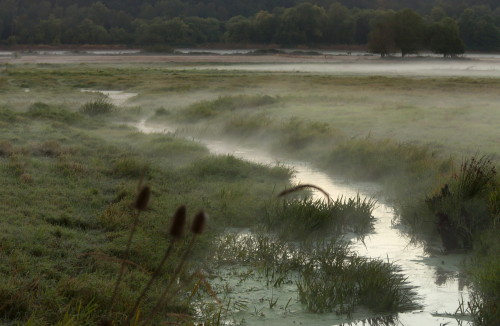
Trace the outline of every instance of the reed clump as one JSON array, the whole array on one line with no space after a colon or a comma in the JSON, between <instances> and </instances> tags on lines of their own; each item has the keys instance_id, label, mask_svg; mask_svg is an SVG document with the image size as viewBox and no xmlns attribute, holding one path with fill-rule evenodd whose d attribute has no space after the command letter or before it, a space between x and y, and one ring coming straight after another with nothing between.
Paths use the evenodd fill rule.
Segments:
<instances>
[{"instance_id":1,"label":"reed clump","mask_svg":"<svg viewBox=\"0 0 500 326\"><path fill-rule=\"evenodd\" d=\"M500 203L498 192L500 184L495 167L490 159L484 157L473 157L462 162L458 172L453 174L450 180L433 195L427 197L425 201L430 211L434 214L436 229L442 240L444 249L448 251L459 249L472 249L478 235L494 226L498 218Z\"/></svg>"},{"instance_id":2,"label":"reed clump","mask_svg":"<svg viewBox=\"0 0 500 326\"><path fill-rule=\"evenodd\" d=\"M271 105L280 101L276 98L268 95L261 96L255 95L252 96L248 95L240 95L236 96L223 96L211 101L202 101L191 105L181 111L178 118L184 121L197 121L202 119L213 118L222 114L225 112L246 109L244 110L260 108Z\"/></svg>"},{"instance_id":3,"label":"reed clump","mask_svg":"<svg viewBox=\"0 0 500 326\"><path fill-rule=\"evenodd\" d=\"M337 242L320 242L306 247L309 259L301 270L300 278L297 284L300 299L312 312L333 312L350 315L354 312L356 307L363 306L368 308L375 312L391 313L412 310L419 306L414 302L415 292L407 282L405 276L401 274L396 265L377 259L370 259L358 256L354 253L344 244Z\"/></svg>"},{"instance_id":4,"label":"reed clump","mask_svg":"<svg viewBox=\"0 0 500 326\"><path fill-rule=\"evenodd\" d=\"M351 251L349 243L338 239L334 239L293 243L261 234L227 234L219 240L214 260L218 263L233 265L237 263L253 267L264 277L268 286L280 287L284 284L296 283L300 302L310 311L317 313L335 312L340 315L350 315L362 306L378 313L394 313L412 310L420 307L415 303L416 293L409 284L397 265L377 259L371 259L358 256L355 252Z\"/></svg>"},{"instance_id":5,"label":"reed clump","mask_svg":"<svg viewBox=\"0 0 500 326\"><path fill-rule=\"evenodd\" d=\"M294 199L285 199L274 204L271 204L263 218L263 223L268 231L276 232L281 236L288 239L299 239L312 238L316 236L337 236L348 231L354 232L360 235L366 234L372 227L374 218L372 214L376 204L375 200L368 198L363 198L358 194L356 198L345 198L341 196L334 200L314 199L310 197Z\"/></svg>"},{"instance_id":6,"label":"reed clump","mask_svg":"<svg viewBox=\"0 0 500 326\"><path fill-rule=\"evenodd\" d=\"M115 107L109 100L109 99L105 97L101 97L94 100L88 102L83 105L80 109L80 113L91 116L104 115L112 113L116 108Z\"/></svg>"}]
</instances>

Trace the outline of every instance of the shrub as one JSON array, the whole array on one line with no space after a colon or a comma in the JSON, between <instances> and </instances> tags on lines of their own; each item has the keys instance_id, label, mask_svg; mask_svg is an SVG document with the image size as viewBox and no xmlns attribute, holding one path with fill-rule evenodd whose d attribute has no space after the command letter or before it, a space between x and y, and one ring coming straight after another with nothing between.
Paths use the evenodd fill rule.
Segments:
<instances>
[{"instance_id":1,"label":"shrub","mask_svg":"<svg viewBox=\"0 0 500 326\"><path fill-rule=\"evenodd\" d=\"M500 206L497 193L499 184L496 178L496 170L491 161L485 157L478 158L474 157L462 162L459 172L453 175L450 181L439 189L438 193L426 198L425 202L433 214L436 220L437 231L441 237L444 247L447 251L457 249L471 249L476 236L493 226L498 214L497 206Z\"/></svg>"},{"instance_id":2,"label":"shrub","mask_svg":"<svg viewBox=\"0 0 500 326\"><path fill-rule=\"evenodd\" d=\"M86 103L80 108L80 112L87 115L92 116L106 114L112 113L115 108L115 107L107 98L103 97L91 101Z\"/></svg>"}]
</instances>

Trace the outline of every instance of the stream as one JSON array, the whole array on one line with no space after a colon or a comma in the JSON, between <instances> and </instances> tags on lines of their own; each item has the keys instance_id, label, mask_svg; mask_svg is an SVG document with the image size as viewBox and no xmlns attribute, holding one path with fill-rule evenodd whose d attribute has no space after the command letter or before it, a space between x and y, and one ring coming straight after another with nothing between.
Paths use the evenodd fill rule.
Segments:
<instances>
[{"instance_id":1,"label":"stream","mask_svg":"<svg viewBox=\"0 0 500 326\"><path fill-rule=\"evenodd\" d=\"M423 248L411 245L398 225L393 224L395 213L392 207L379 200L373 214L375 218L374 231L365 237L364 242L353 242L353 249L363 256L388 260L400 266L410 285L415 287L418 297L418 302L422 307L418 310L398 314L391 325L466 325L467 321L460 321L451 316L457 310L460 301L467 302L469 298L468 288L460 274L460 268L467 256L458 254L430 255L424 252ZM230 288L228 296L231 300L231 308L236 311L231 317L234 323L244 323L248 325L259 325L266 324L271 326L286 325L337 325L341 324L362 325L367 318L375 317L368 311L361 311L354 313L351 319L331 313L323 314L315 314L306 311L299 301L295 284L286 284L279 288L268 287L255 277L245 278L240 276L250 272L236 266L217 277L215 288L219 286ZM292 168L295 172L292 183L314 184L326 190L332 198L342 197L354 197L359 193L361 197L374 197L380 188L374 183L347 182L341 178L326 174L314 168L309 163L287 160L283 160L257 148L249 148L227 141L194 139L206 146L215 155L232 155L238 158L261 164L273 165L278 163ZM146 118L133 125L143 133L166 133L175 132L175 127L170 126L146 124ZM107 94L111 101L122 102L126 93L108 93Z\"/></svg>"},{"instance_id":2,"label":"stream","mask_svg":"<svg viewBox=\"0 0 500 326\"><path fill-rule=\"evenodd\" d=\"M451 314L455 312L461 300L468 301L468 290L459 272L460 268L466 256L458 254L437 255L431 256L425 253L423 248L410 245L408 240L397 225L393 225L394 209L388 205L379 201L374 212L375 221L374 230L364 240L364 244L360 242L353 242L353 249L363 256L388 260L397 264L408 278L410 285L416 287L419 302L423 307L416 311L398 314L397 325L461 325ZM287 325L291 323L306 325L333 325L346 322L345 318L332 314L312 314L302 310L298 302L292 305L288 302L289 297L297 298L295 286L285 286L281 289L262 289L256 291L258 285L250 282L244 286L236 279L228 283L238 293L232 300L241 300L250 311L240 315L250 325L265 323L271 325ZM343 197L355 197L358 193L363 197L374 197L380 189L374 183L350 183L312 168L310 164L304 162L280 160L270 154L255 148L248 148L229 141L197 140L209 148L211 153L219 155L232 155L238 158L256 163L269 165L282 164L293 169L295 173L291 183L298 184L314 184L327 191L332 198ZM147 121L143 120L134 126L144 133L157 133L176 132L173 127L145 125ZM279 309L269 309L269 300L279 299L277 306ZM364 319L370 316L362 312L352 315L354 319ZM238 271L231 271L233 275ZM254 301L248 299L253 296ZM288 303L287 309L283 306Z\"/></svg>"}]
</instances>

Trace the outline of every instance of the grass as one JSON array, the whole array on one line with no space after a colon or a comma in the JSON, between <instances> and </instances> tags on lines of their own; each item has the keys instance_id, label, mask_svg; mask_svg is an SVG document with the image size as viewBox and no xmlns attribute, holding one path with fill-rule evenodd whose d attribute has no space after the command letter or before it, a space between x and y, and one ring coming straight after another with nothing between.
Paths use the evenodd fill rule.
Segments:
<instances>
[{"instance_id":1,"label":"grass","mask_svg":"<svg viewBox=\"0 0 500 326\"><path fill-rule=\"evenodd\" d=\"M143 166L148 166L148 179L161 181L154 185L154 195L163 194L155 203L153 215L145 220L138 235L140 248L149 248L154 245L146 240L144 230L154 230L161 219L157 212L171 211L181 202L191 202L195 208L208 207L215 213L216 225L248 225L255 217L248 212L265 212L258 204L265 200L273 186L239 176L233 184L208 159L206 169L212 173L200 183L191 177L189 163L206 156L206 148L172 137L139 135L125 126L109 126L106 120L120 116L125 120L163 108L168 114L155 115L155 120L171 119L182 114L184 108L204 103L211 120L207 126L203 115L195 114L205 132L224 133L234 138L242 130L243 140L271 146L272 151L292 152L292 156L310 161L325 169L342 173L350 178L369 179L384 183L394 199L399 198L400 210L406 222L428 236L439 236L435 225L436 216L424 199L440 192L444 185L459 182L450 175L453 169L461 169L450 157L462 157L479 152L490 155L494 167L498 165L499 152L493 141L496 131L499 78L417 78L370 76L366 77L200 71L158 65L116 66L8 65L0 72L0 127L2 131L0 146L1 174L5 190L1 196L9 203L16 203L18 210L6 212L2 248L13 248L33 271L41 268L30 261L31 257L41 257L41 265L52 266L55 262L43 260L47 254L59 257L51 242L23 236L19 239L13 236L21 221L38 226L26 226L26 232L39 232L56 235L75 248L104 247L105 254L111 256L118 252L115 243L128 224L127 205L133 196L135 178L122 172L129 171L135 176ZM144 110L116 112L98 119L88 119L78 111L84 104L93 100L92 95L80 93L81 88L130 90L141 94L133 102ZM478 261L473 273L479 294L486 307L498 306L498 299L486 290L494 287L497 268L485 262L494 261L497 239L489 233L498 231L491 227L484 236L472 238ZM464 210L469 211L478 207L494 219L498 214L498 192L488 191L467 201ZM52 286L37 286L54 297L58 311L67 311L70 317L79 305L55 295ZM33 279L7 278L10 289L31 288ZM266 104L249 104L241 110L233 103L263 99L268 95L274 102ZM83 229L85 245L75 244L75 236ZM138 255L141 265L150 265L154 258ZM33 302L33 298L20 296L20 307ZM101 266L105 264L88 259L84 264ZM89 284L97 284L98 278L86 276ZM68 265L65 260L57 258L58 267ZM43 325L43 317L32 316ZM49 275L68 272L54 272L51 266ZM241 189L255 189L250 194ZM243 203L243 209L234 203Z\"/></svg>"},{"instance_id":2,"label":"grass","mask_svg":"<svg viewBox=\"0 0 500 326\"><path fill-rule=\"evenodd\" d=\"M261 96L238 95L240 96L228 96L220 97L215 100L209 101L204 101L193 104L184 109L178 117L179 120L184 121L196 121L202 119L213 118L220 115L220 114L228 111L241 110L247 110L256 109L274 104L279 100L267 95Z\"/></svg>"},{"instance_id":3,"label":"grass","mask_svg":"<svg viewBox=\"0 0 500 326\"><path fill-rule=\"evenodd\" d=\"M350 315L362 307L367 308L374 312L387 314L411 310L417 308L414 291L407 283L405 278L394 264L375 259L369 259L358 256L350 250L349 243L334 239L302 242L287 242L281 239L258 234L237 235L228 234L220 239L214 259L218 264L245 264L254 268L267 280L268 287L280 287L291 282L295 283L300 302L310 311L316 313L334 312L340 315Z\"/></svg>"},{"instance_id":4,"label":"grass","mask_svg":"<svg viewBox=\"0 0 500 326\"><path fill-rule=\"evenodd\" d=\"M361 236L365 234L371 229L374 218L372 214L375 204L375 200L364 198L363 200L359 195L355 198L346 198L340 197L333 201L312 198L284 200L273 205L268 209L263 219L264 224L268 230L275 232L282 237L289 239L300 239L331 236L336 237L349 231L355 232Z\"/></svg>"},{"instance_id":5,"label":"grass","mask_svg":"<svg viewBox=\"0 0 500 326\"><path fill-rule=\"evenodd\" d=\"M321 312L334 311L339 314L352 314L357 306L363 305L375 312L391 313L412 310L419 306L414 303L415 294L407 282L405 276L401 275L396 265L380 260L372 260L357 256L344 245L336 243L321 244L309 247L308 262L301 270L301 276L297 285L301 302L306 305L308 309L314 312Z\"/></svg>"},{"instance_id":6,"label":"grass","mask_svg":"<svg viewBox=\"0 0 500 326\"><path fill-rule=\"evenodd\" d=\"M80 112L87 115L92 116L107 114L111 113L115 108L115 107L107 98L103 97L94 100L86 103L80 108Z\"/></svg>"},{"instance_id":7,"label":"grass","mask_svg":"<svg viewBox=\"0 0 500 326\"><path fill-rule=\"evenodd\" d=\"M1 257L4 262L0 270L2 278L0 314L2 323L53 325L73 322L77 324L96 324L102 316L107 315L116 320L122 320L124 312L129 310L161 259L166 244L165 231L171 222L170 212L183 203L189 203L190 216L196 209L207 208L213 217L207 234L237 223L251 223L256 211L262 210L274 187L288 184L289 171L253 165L231 157L227 163L232 169L230 174L216 174L218 164L227 161L226 157L212 157L200 145L167 135L142 135L127 127L118 127L103 121L95 121L63 107L46 104L36 104L36 114L19 112L7 108L1 120L9 125L3 130L0 160L1 198L6 204L2 211ZM184 239L172 253L170 261L141 305L142 313L151 312L162 293L160 284L169 284L188 244ZM137 184L142 174L152 190L150 206L141 215L131 246L128 260L124 252L128 231L134 213L133 206ZM186 285L193 284L187 278L197 265L196 261L211 247L208 235L199 238L180 277L186 280ZM127 259L126 267L113 310L107 311L121 259ZM191 314L189 304L174 297L166 307L162 306L159 311ZM213 171L213 176L203 175L204 171ZM65 116L78 117L75 121Z\"/></svg>"}]
</instances>

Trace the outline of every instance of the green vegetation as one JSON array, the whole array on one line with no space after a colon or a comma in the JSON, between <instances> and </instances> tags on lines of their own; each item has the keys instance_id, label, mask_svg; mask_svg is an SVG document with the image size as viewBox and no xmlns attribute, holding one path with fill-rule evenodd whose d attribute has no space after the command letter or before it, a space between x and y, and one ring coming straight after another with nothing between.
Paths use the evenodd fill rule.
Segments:
<instances>
[{"instance_id":1,"label":"green vegetation","mask_svg":"<svg viewBox=\"0 0 500 326\"><path fill-rule=\"evenodd\" d=\"M166 216L185 203L191 212L205 208L211 217L206 234L198 239L182 276L188 292L204 282L189 278L225 227L257 227L259 222L278 234L286 218L298 225L302 215L321 217L298 227L297 234L320 231L334 220L347 221L341 228L362 233L370 225L372 201L360 199L338 199L332 203L293 199L277 203L270 199L285 186L292 172L285 168L254 165L229 156L213 157L203 146L168 134L145 135L115 121L129 121L151 115L153 122L183 121L178 133L202 132L208 136L229 135L232 139L268 147L278 155L307 160L327 170L341 173L347 178L378 181L386 186L388 199L396 203L403 223L409 225L415 240L428 244L440 237L438 212L448 215L453 243L475 252L474 266L468 266L475 293L469 311L479 324L498 320L498 203L498 147L491 143L491 135L495 135L499 79L454 78L342 77L301 74L267 74L180 70L175 66L42 66L8 66L0 73L0 125L2 136L0 143L0 195L7 207L2 214L1 254L4 259L1 314L4 322L55 324L71 320L76 324L95 323L107 313L134 212L135 189L142 175L152 191L150 207L142 213L131 247L130 259L111 318L122 320L135 303L170 242L165 237L173 219ZM384 300L374 302L372 290L356 292L356 299L341 309L344 297L335 289L319 289L311 278L317 277L333 284L345 283L353 294L361 285L355 277L351 280L310 269L310 279L302 278L304 304L318 310L350 312L354 307L369 306L373 310L407 310L409 295L395 265L354 256L350 272L374 274L371 290L381 282L385 284ZM139 93L128 106L99 117L80 113L80 107L93 101L95 95L80 92L80 88L123 89ZM141 306L141 314L152 312L190 241L181 241ZM278 266L270 259L253 260L274 285L299 272L297 264ZM191 303L176 297L163 312L192 316ZM282 252L288 243L268 237L261 241L262 253ZM208 108L210 115L194 114L192 122L186 113L196 107ZM477 151L487 154L490 160L477 155L474 161L464 159L462 165L455 163ZM202 319L212 320L222 310L208 309ZM348 217L336 215L339 210L360 217L353 225ZM332 293L338 302L328 306Z\"/></svg>"},{"instance_id":2,"label":"green vegetation","mask_svg":"<svg viewBox=\"0 0 500 326\"><path fill-rule=\"evenodd\" d=\"M0 4L0 42L5 45L83 45L84 50L88 44L99 45L132 45L142 47L149 51L172 52L175 46L210 46L252 44L258 47L295 46L299 45L320 46L363 47L368 43L372 51L384 55L399 51L404 55L423 49L428 49L446 56L463 53L463 41L467 49L492 51L500 49L500 32L498 2L491 0L439 0L394 0L379 2L360 0L323 1L285 0L278 2L266 0L253 2L220 0L201 1L189 0L152 0L147 2L102 0L98 1L63 1L47 0L42 3L22 1L2 0Z\"/></svg>"},{"instance_id":3,"label":"green vegetation","mask_svg":"<svg viewBox=\"0 0 500 326\"><path fill-rule=\"evenodd\" d=\"M204 147L165 135L143 135L130 128L91 119L62 107L38 102L24 114L7 108L2 109L2 122L8 123L8 128L3 127L0 157L1 198L4 203L1 226L2 265L1 316L3 324L14 321L42 325L67 324L71 319L74 324L95 324L104 316L117 321L123 320L124 313L130 309L158 263L169 240L164 237L171 220L169 215L179 204L187 203L189 209L209 209L212 216L207 236L201 236L188 260L190 266L182 274L183 279L196 268L192 261L210 247L210 239L217 230L230 225L253 225L255 211L262 210L274 187L283 187L287 182L290 172L278 167L270 168L257 166L228 157L209 157ZM188 243L183 240L178 243L163 271L141 306L141 314L148 316L169 282L177 278L173 271L179 263ZM135 189L141 176L152 189L150 204L137 221L136 231L130 247L130 255L125 254L124 250L134 212ZM181 312L190 314L190 305L175 296L171 298L167 308L161 307L162 312ZM108 312L114 285L122 258L127 266L112 309ZM222 161L232 168L229 174L214 168L223 166Z\"/></svg>"},{"instance_id":4,"label":"green vegetation","mask_svg":"<svg viewBox=\"0 0 500 326\"><path fill-rule=\"evenodd\" d=\"M97 99L86 103L80 108L80 112L84 114L92 116L111 113L114 109L114 105L111 103L105 98L99 98Z\"/></svg>"},{"instance_id":5,"label":"green vegetation","mask_svg":"<svg viewBox=\"0 0 500 326\"><path fill-rule=\"evenodd\" d=\"M181 120L186 121L194 121L202 119L211 118L228 111L241 110L249 110L267 106L276 103L278 100L270 96L247 96L242 95L238 96L220 97L213 101L204 101L191 105L182 112Z\"/></svg>"},{"instance_id":6,"label":"green vegetation","mask_svg":"<svg viewBox=\"0 0 500 326\"><path fill-rule=\"evenodd\" d=\"M239 263L255 267L266 280L268 284L274 287L280 287L291 282L296 283L299 299L310 311L318 313L331 312L349 316L357 309L362 306L378 313L382 312L387 313L411 310L419 307L414 302L414 292L407 284L405 278L398 271L396 266L388 262L363 258L358 256L349 249L349 244L334 238L326 241L303 242L291 244L281 240L262 235L240 235L228 234L219 241L215 258L216 262L221 265Z\"/></svg>"},{"instance_id":7,"label":"green vegetation","mask_svg":"<svg viewBox=\"0 0 500 326\"><path fill-rule=\"evenodd\" d=\"M270 208L264 217L264 224L268 229L278 233L281 237L289 239L301 239L318 237L339 236L350 230L361 235L365 234L370 230L373 220L372 212L376 203L370 199L361 199L359 194L357 198L343 198L341 197L331 201L321 200L316 200L309 198L301 199L285 200L281 203L277 202L275 206Z\"/></svg>"}]
</instances>

